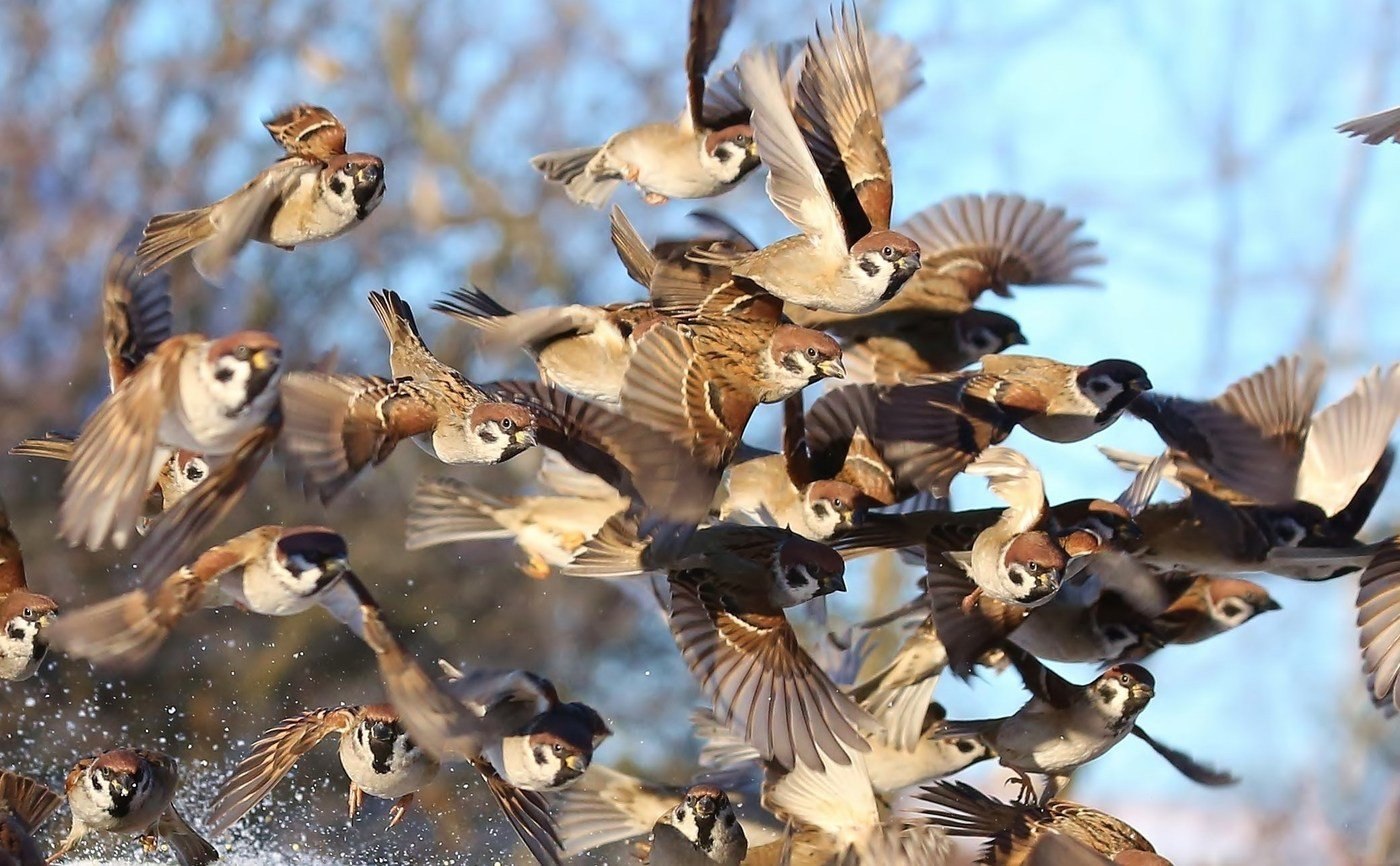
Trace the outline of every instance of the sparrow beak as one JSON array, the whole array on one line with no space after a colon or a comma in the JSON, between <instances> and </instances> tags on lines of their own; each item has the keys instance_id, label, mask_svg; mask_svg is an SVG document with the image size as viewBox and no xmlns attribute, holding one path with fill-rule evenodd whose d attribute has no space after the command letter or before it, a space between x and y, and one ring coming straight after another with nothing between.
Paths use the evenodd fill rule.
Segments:
<instances>
[{"instance_id":1,"label":"sparrow beak","mask_svg":"<svg viewBox=\"0 0 1400 866\"><path fill-rule=\"evenodd\" d=\"M251 357L250 362L255 372L262 373L274 368L280 363L281 353L279 349L266 348L255 351Z\"/></svg>"},{"instance_id":2,"label":"sparrow beak","mask_svg":"<svg viewBox=\"0 0 1400 866\"><path fill-rule=\"evenodd\" d=\"M846 378L846 371L842 360L838 358L832 358L821 362L817 368L822 375L829 378L842 379Z\"/></svg>"},{"instance_id":3,"label":"sparrow beak","mask_svg":"<svg viewBox=\"0 0 1400 866\"><path fill-rule=\"evenodd\" d=\"M697 815L705 817L713 816L717 811L715 799L709 796L702 796L697 798L694 804L694 809Z\"/></svg>"},{"instance_id":4,"label":"sparrow beak","mask_svg":"<svg viewBox=\"0 0 1400 866\"><path fill-rule=\"evenodd\" d=\"M573 773L578 775L582 775L588 767L588 761L581 755L574 754L567 757L564 762L566 767Z\"/></svg>"},{"instance_id":5,"label":"sparrow beak","mask_svg":"<svg viewBox=\"0 0 1400 866\"><path fill-rule=\"evenodd\" d=\"M1264 612L1281 610L1283 606L1271 597L1267 597L1256 606L1257 612L1261 613Z\"/></svg>"},{"instance_id":6,"label":"sparrow beak","mask_svg":"<svg viewBox=\"0 0 1400 866\"><path fill-rule=\"evenodd\" d=\"M844 592L848 589L842 575L833 575L825 582L830 588L830 592Z\"/></svg>"},{"instance_id":7,"label":"sparrow beak","mask_svg":"<svg viewBox=\"0 0 1400 866\"><path fill-rule=\"evenodd\" d=\"M1132 378L1128 383L1129 389L1138 392L1144 392L1152 390L1153 386L1150 379L1146 376Z\"/></svg>"},{"instance_id":8,"label":"sparrow beak","mask_svg":"<svg viewBox=\"0 0 1400 866\"><path fill-rule=\"evenodd\" d=\"M511 434L511 439L512 443L522 447L531 447L535 446L537 442L536 433L533 428L522 428Z\"/></svg>"},{"instance_id":9,"label":"sparrow beak","mask_svg":"<svg viewBox=\"0 0 1400 866\"><path fill-rule=\"evenodd\" d=\"M349 565L347 559L340 557L335 557L325 561L322 565L322 574L329 580L337 578L349 570Z\"/></svg>"},{"instance_id":10,"label":"sparrow beak","mask_svg":"<svg viewBox=\"0 0 1400 866\"><path fill-rule=\"evenodd\" d=\"M1134 697L1145 700L1150 699L1155 695L1155 689L1150 685L1139 682L1132 687L1131 691Z\"/></svg>"},{"instance_id":11,"label":"sparrow beak","mask_svg":"<svg viewBox=\"0 0 1400 866\"><path fill-rule=\"evenodd\" d=\"M1007 337L1007 346L1028 345L1028 340L1021 332L1015 331Z\"/></svg>"}]
</instances>

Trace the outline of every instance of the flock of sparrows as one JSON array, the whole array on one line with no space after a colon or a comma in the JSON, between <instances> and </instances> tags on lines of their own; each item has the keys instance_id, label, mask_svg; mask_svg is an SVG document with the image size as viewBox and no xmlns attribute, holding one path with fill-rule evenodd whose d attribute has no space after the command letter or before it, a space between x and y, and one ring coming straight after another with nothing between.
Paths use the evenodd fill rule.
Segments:
<instances>
[{"instance_id":1,"label":"flock of sparrows","mask_svg":"<svg viewBox=\"0 0 1400 866\"><path fill-rule=\"evenodd\" d=\"M1356 540L1393 466L1388 438L1400 412L1400 365L1371 371L1340 401L1314 412L1325 370L1305 358L1285 357L1206 400L1158 394L1139 364L1112 358L1082 365L1001 352L1026 341L1014 319L973 306L981 294L1023 285L1086 283L1096 246L1062 210L1012 195L956 196L892 226L893 179L880 116L919 84L917 51L901 39L867 32L853 8L841 7L806 40L746 50L733 68L707 80L735 2L692 0L685 110L677 120L624 129L602 145L541 155L533 164L577 203L600 207L624 184L652 203L718 196L764 164L769 198L799 232L761 248L711 214L699 236L648 246L617 207L610 223L617 252L647 300L512 312L477 288L454 291L432 307L479 330L485 346L523 348L538 365L540 380L476 384L432 355L405 300L389 289L369 297L389 344L388 376L285 370L277 337L263 332L174 335L164 267L185 254L214 275L250 240L289 249L342 235L371 215L386 189L380 158L346 151L346 130L327 109L300 104L264 124L287 154L235 193L207 207L151 218L138 245L118 247L104 277L102 311L112 391L74 438L50 433L11 452L69 461L58 513L59 537L90 549L139 542L140 588L72 612L27 587L18 541L0 522L0 677L25 680L52 648L107 670L145 666L183 619L216 604L282 617L322 606L360 638L376 657L388 703L310 709L267 730L226 780L204 821L211 836L227 831L272 791L302 755L335 734L354 813L366 795L393 800L392 828L445 762L471 762L539 863L635 836L634 855L657 866L947 863L950 836L984 837L989 864L1167 864L1145 837L1113 816L1056 797L1071 774L1132 734L1205 786L1235 781L1150 737L1135 721L1156 692L1144 660L1167 645L1203 642L1279 606L1248 572L1319 581L1361 572L1357 604L1364 672L1378 706L1400 707L1400 544ZM274 449L296 485L327 502L408 439L446 464L498 464L534 447L548 448L536 495L498 495L446 478L423 481L408 516L407 547L511 538L528 574L647 581L708 704L692 718L704 746L694 785L668 788L590 763L610 726L535 672L426 667L406 650L349 560L347 540L328 527L262 525L200 552L205 539ZM32 834L67 799L73 823L50 863L94 830L165 841L183 866L211 863L218 852L172 805L179 778L174 758L143 748L111 748L76 764L59 794L13 771L0 774L0 866L44 863ZM1003 442L1016 426L1049 442L1081 442L1127 414L1150 423L1167 447L1159 457L1107 452L1134 476L1119 497L1050 504L1038 469ZM844 634L804 642L791 611L843 590L846 560L885 549L919 560L928 570L911 602ZM950 721L932 697L940 675L1013 666L1032 697L1007 718ZM982 760L997 760L1022 786L1010 802L944 778ZM783 403L782 449L766 453L743 440L758 404ZM954 510L948 486L960 472L983 478L1005 508ZM1400 134L1400 108L1342 126L1372 144ZM1069 683L1041 660L1102 664L1091 683ZM1186 494L1171 502L1151 502L1163 479ZM880 636L902 639L892 658L876 657ZM802 391L825 379L831 387L807 408Z\"/></svg>"}]
</instances>

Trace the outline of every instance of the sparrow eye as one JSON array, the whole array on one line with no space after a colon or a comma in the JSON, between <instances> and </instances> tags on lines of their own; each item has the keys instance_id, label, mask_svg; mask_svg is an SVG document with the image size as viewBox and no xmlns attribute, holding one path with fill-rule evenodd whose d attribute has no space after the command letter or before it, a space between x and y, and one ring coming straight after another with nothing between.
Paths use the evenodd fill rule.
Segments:
<instances>
[{"instance_id":1,"label":"sparrow eye","mask_svg":"<svg viewBox=\"0 0 1400 866\"><path fill-rule=\"evenodd\" d=\"M507 418L501 420L500 425L503 431L509 432L514 429L515 423L512 419Z\"/></svg>"},{"instance_id":2,"label":"sparrow eye","mask_svg":"<svg viewBox=\"0 0 1400 866\"><path fill-rule=\"evenodd\" d=\"M234 351L233 356L240 361L246 361L250 359L252 353L248 346L238 346Z\"/></svg>"},{"instance_id":3,"label":"sparrow eye","mask_svg":"<svg viewBox=\"0 0 1400 866\"><path fill-rule=\"evenodd\" d=\"M735 142L742 146L747 146L750 142L750 137L744 134L740 134L735 137Z\"/></svg>"},{"instance_id":4,"label":"sparrow eye","mask_svg":"<svg viewBox=\"0 0 1400 866\"><path fill-rule=\"evenodd\" d=\"M882 250L882 256L888 260L893 260L896 254L894 249L892 246L886 245Z\"/></svg>"},{"instance_id":5,"label":"sparrow eye","mask_svg":"<svg viewBox=\"0 0 1400 866\"><path fill-rule=\"evenodd\" d=\"M1041 569L1040 564L1035 562L1028 562L1025 566L1027 572L1032 575L1040 574Z\"/></svg>"},{"instance_id":6,"label":"sparrow eye","mask_svg":"<svg viewBox=\"0 0 1400 866\"><path fill-rule=\"evenodd\" d=\"M1125 673L1124 674L1120 674L1119 679L1120 683L1125 686L1131 686L1132 682L1131 676Z\"/></svg>"},{"instance_id":7,"label":"sparrow eye","mask_svg":"<svg viewBox=\"0 0 1400 866\"><path fill-rule=\"evenodd\" d=\"M807 356L812 359L816 358L818 353L815 347L807 347L806 352Z\"/></svg>"},{"instance_id":8,"label":"sparrow eye","mask_svg":"<svg viewBox=\"0 0 1400 866\"><path fill-rule=\"evenodd\" d=\"M844 506L843 500L839 498L836 498L831 501L834 507L839 510L843 508Z\"/></svg>"},{"instance_id":9,"label":"sparrow eye","mask_svg":"<svg viewBox=\"0 0 1400 866\"><path fill-rule=\"evenodd\" d=\"M560 744L555 743L552 747L553 753L557 756L562 756L564 753L564 747Z\"/></svg>"}]
</instances>

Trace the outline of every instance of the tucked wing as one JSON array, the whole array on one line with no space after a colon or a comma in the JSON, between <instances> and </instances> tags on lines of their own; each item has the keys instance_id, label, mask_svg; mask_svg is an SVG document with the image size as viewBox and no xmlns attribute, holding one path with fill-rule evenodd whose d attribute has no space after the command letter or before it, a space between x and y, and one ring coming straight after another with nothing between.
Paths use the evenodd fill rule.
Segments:
<instances>
[{"instance_id":1,"label":"tucked wing","mask_svg":"<svg viewBox=\"0 0 1400 866\"><path fill-rule=\"evenodd\" d=\"M264 121L264 125L271 136L289 155L321 161L346 152L346 128L327 108L299 103Z\"/></svg>"},{"instance_id":2,"label":"tucked wing","mask_svg":"<svg viewBox=\"0 0 1400 866\"><path fill-rule=\"evenodd\" d=\"M704 130L705 76L718 51L722 37L733 16L736 0L692 0L690 14L689 37L685 63L687 79L687 116L692 130Z\"/></svg>"}]
</instances>

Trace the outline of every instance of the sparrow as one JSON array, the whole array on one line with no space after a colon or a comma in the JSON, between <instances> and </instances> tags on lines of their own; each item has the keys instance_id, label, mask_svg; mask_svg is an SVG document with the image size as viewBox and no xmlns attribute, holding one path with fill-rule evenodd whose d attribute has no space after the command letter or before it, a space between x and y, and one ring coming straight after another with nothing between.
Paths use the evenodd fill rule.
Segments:
<instances>
[{"instance_id":1,"label":"sparrow","mask_svg":"<svg viewBox=\"0 0 1400 866\"><path fill-rule=\"evenodd\" d=\"M45 861L33 836L40 827L62 804L63 798L39 782L11 771L0 771L0 863L4 866L44 866Z\"/></svg>"},{"instance_id":2,"label":"sparrow","mask_svg":"<svg viewBox=\"0 0 1400 866\"><path fill-rule=\"evenodd\" d=\"M242 331L214 340L199 334L183 334L162 341L97 409L80 432L67 470L59 512L59 536L70 543L97 550L109 537L117 547L124 547L141 514L148 494L174 450L194 451L216 468L155 523L142 548L142 560L153 570L173 568L191 553L201 534L234 506L270 450L280 428L281 347L275 337L259 331Z\"/></svg>"},{"instance_id":3,"label":"sparrow","mask_svg":"<svg viewBox=\"0 0 1400 866\"><path fill-rule=\"evenodd\" d=\"M653 304L660 298L704 298L699 307L685 317L683 326L653 327L642 337L624 377L621 397L624 411L646 425L667 431L706 465L722 467L732 459L750 417L759 404L781 402L817 380L845 376L839 344L827 334L793 325L783 318L779 301L746 281L730 279L721 268L701 272L693 267L661 262L653 279Z\"/></svg>"},{"instance_id":4,"label":"sparrow","mask_svg":"<svg viewBox=\"0 0 1400 866\"><path fill-rule=\"evenodd\" d=\"M1005 802L992 797L965 783L944 781L922 787L912 795L906 813L937 826L952 836L979 837L988 839L977 862L989 866L1023 866L1031 862L1030 857L1050 837L1063 837L1085 845L1112 862L1129 862L1117 859L1126 851L1155 855L1155 849L1143 835L1118 818L1093 808L1064 800L1051 800L1043 805L1023 800ZM1154 861L1136 860L1143 864Z\"/></svg>"},{"instance_id":5,"label":"sparrow","mask_svg":"<svg viewBox=\"0 0 1400 866\"><path fill-rule=\"evenodd\" d=\"M0 680L17 681L32 677L46 656L49 644L49 630L58 611L58 605L52 598L33 592L28 588L20 543L10 527L8 511L0 500L0 630Z\"/></svg>"},{"instance_id":6,"label":"sparrow","mask_svg":"<svg viewBox=\"0 0 1400 866\"><path fill-rule=\"evenodd\" d=\"M595 765L576 784L553 796L560 837L568 854L574 855L616 842L644 835L653 830L658 813L668 812L684 801L692 788L707 786L723 792L725 797L723 812L734 815L738 822L738 830L730 830L717 820L718 836L740 836L753 845L763 845L781 838L784 828L759 806L758 774L747 772L725 772L704 774L691 786L672 786L653 783L601 765Z\"/></svg>"},{"instance_id":7,"label":"sparrow","mask_svg":"<svg viewBox=\"0 0 1400 866\"><path fill-rule=\"evenodd\" d=\"M403 819L418 792L435 778L440 766L418 748L404 730L394 709L385 704L314 709L289 718L264 733L219 789L207 819L214 836L226 832L275 788L301 757L333 733L339 738L339 760L349 779L349 814L352 819L359 811L365 795L396 801L389 814L391 828Z\"/></svg>"},{"instance_id":8,"label":"sparrow","mask_svg":"<svg viewBox=\"0 0 1400 866\"><path fill-rule=\"evenodd\" d=\"M1063 785L1072 771L1097 758L1131 734L1140 738L1187 778L1207 786L1229 785L1236 781L1231 775L1202 766L1186 755L1154 740L1135 721L1156 692L1153 676L1142 666L1131 663L1112 666L1088 685L1076 685L1061 678L1023 650L1009 644L1003 649L1020 674L1032 698L1012 716L994 719L945 723L941 731L951 736L981 735L990 743L1002 765L1018 775L1026 795L1033 789L1027 773L1042 773L1048 778L1040 802L1048 802Z\"/></svg>"},{"instance_id":9,"label":"sparrow","mask_svg":"<svg viewBox=\"0 0 1400 866\"><path fill-rule=\"evenodd\" d=\"M147 356L172 335L172 320L169 278L166 274L142 275L137 259L128 252L128 242L124 238L109 257L104 270L102 293L102 326L104 351L107 359L111 392L115 392ZM150 516L172 508L208 475L210 466L198 453L181 449L175 451L161 468L150 497L157 501L137 523L137 531L144 534L150 529ZM15 455L42 457L67 462L73 459L76 437L50 431L41 438L24 440L9 451Z\"/></svg>"},{"instance_id":10,"label":"sparrow","mask_svg":"<svg viewBox=\"0 0 1400 866\"><path fill-rule=\"evenodd\" d=\"M1339 125L1334 129L1351 137L1362 137L1365 144L1374 145L1393 140L1400 141L1400 108L1396 107L1351 120Z\"/></svg>"},{"instance_id":11,"label":"sparrow","mask_svg":"<svg viewBox=\"0 0 1400 866\"><path fill-rule=\"evenodd\" d=\"M1380 459L1400 414L1400 365L1372 369L1341 399L1312 414L1322 377L1322 367L1290 356L1229 386L1221 396L1205 403L1168 397L1146 414L1163 419L1176 433L1165 432L1170 463L1163 477L1187 489L1198 489L1232 504L1282 504L1298 501L1315 503L1330 518L1346 506ZM1134 469L1149 460L1144 456L1111 449L1099 449L1122 468ZM1143 411L1136 401L1131 412Z\"/></svg>"},{"instance_id":12,"label":"sparrow","mask_svg":"<svg viewBox=\"0 0 1400 866\"><path fill-rule=\"evenodd\" d=\"M435 358L422 341L410 307L397 293L387 289L368 296L390 343L390 367L393 380L324 373L297 373L284 384L286 418L284 448L325 503L340 493L364 467L384 462L401 440L411 438L425 451L444 463L496 464L508 460L534 445L536 420L530 408L492 394Z\"/></svg>"},{"instance_id":13,"label":"sparrow","mask_svg":"<svg viewBox=\"0 0 1400 866\"><path fill-rule=\"evenodd\" d=\"M788 544L764 564L767 575L759 578L756 560L745 572L722 567L721 562L739 557L738 553L710 557L707 566L672 570L669 574L671 632L689 669L710 701L716 718L755 748L761 758L789 768L798 763L819 767L825 762L842 759L846 749L869 750L860 730L874 725L870 716L842 693L799 642L783 610L844 589L839 556L821 546Z\"/></svg>"},{"instance_id":14,"label":"sparrow","mask_svg":"<svg viewBox=\"0 0 1400 866\"><path fill-rule=\"evenodd\" d=\"M740 866L748 852L748 841L743 828L724 790L712 784L699 784L689 787L680 803L666 810L656 819L643 857L638 858L651 866Z\"/></svg>"},{"instance_id":15,"label":"sparrow","mask_svg":"<svg viewBox=\"0 0 1400 866\"><path fill-rule=\"evenodd\" d=\"M558 792L575 783L588 769L595 750L612 732L599 714L585 703L561 701L555 687L547 679L526 671L462 671L441 660L438 665L449 680L443 685L433 679L410 657L377 616L367 619L367 640L379 659L382 677L405 730L424 752L443 763L467 760L483 775L494 798L532 854L543 866L559 866L562 844L542 792Z\"/></svg>"},{"instance_id":16,"label":"sparrow","mask_svg":"<svg viewBox=\"0 0 1400 866\"><path fill-rule=\"evenodd\" d=\"M641 335L663 318L648 302L622 302L599 306L573 305L537 308L516 313L503 306L478 288L454 290L444 299L434 303L432 308L483 331L488 346L519 346L536 362L542 381L587 399L612 404L619 404L623 377Z\"/></svg>"},{"instance_id":17,"label":"sparrow","mask_svg":"<svg viewBox=\"0 0 1400 866\"><path fill-rule=\"evenodd\" d=\"M1037 437L1054 442L1077 442L1109 427L1141 395L1153 387L1144 370L1133 362L1116 359L1102 360L1086 366L1071 365L1044 358L1022 355L991 355L981 359L981 376L969 378L963 397L965 402L982 402L1010 414L1020 426Z\"/></svg>"},{"instance_id":18,"label":"sparrow","mask_svg":"<svg viewBox=\"0 0 1400 866\"><path fill-rule=\"evenodd\" d=\"M884 809L873 791L862 754L846 753L847 761L829 761L823 768L800 764L785 773L772 772L765 788L764 806L790 824L790 836L781 843L750 851L751 862L760 863L845 864L852 866L925 866L950 862L951 847L944 832L921 822L909 821ZM783 855L770 860L777 852L771 849L781 850Z\"/></svg>"},{"instance_id":19,"label":"sparrow","mask_svg":"<svg viewBox=\"0 0 1400 866\"><path fill-rule=\"evenodd\" d=\"M959 196L935 203L896 228L919 244L922 265L896 297L868 312L851 314L788 305L787 312L800 325L827 330L840 338L852 365L860 364L870 372L851 376L854 380L888 384L927 374L957 371L983 357L1026 342L1016 322L1005 315L972 307L984 290L1009 297L1009 285L1095 285L1079 272L1104 260L1094 253L1095 243L1079 234L1083 221L1068 218L1063 209L1013 195Z\"/></svg>"},{"instance_id":20,"label":"sparrow","mask_svg":"<svg viewBox=\"0 0 1400 866\"><path fill-rule=\"evenodd\" d=\"M112 749L81 759L66 776L65 791L72 818L71 830L47 862L52 863L67 855L81 838L93 831L139 836L147 852L156 850L158 837L169 844L181 866L203 866L219 859L218 852L180 814L172 802L179 783L178 767L174 758L156 751L143 749Z\"/></svg>"},{"instance_id":21,"label":"sparrow","mask_svg":"<svg viewBox=\"0 0 1400 866\"><path fill-rule=\"evenodd\" d=\"M1140 660L1168 645L1198 643L1239 627L1262 613L1279 610L1282 606L1261 586L1244 578L1176 572L1159 575L1159 582L1174 596L1167 607L1146 623L1142 635L1133 648L1119 657ZM1105 618L1100 615L1100 628L1111 627L1112 621L1103 624Z\"/></svg>"},{"instance_id":22,"label":"sparrow","mask_svg":"<svg viewBox=\"0 0 1400 866\"><path fill-rule=\"evenodd\" d=\"M747 51L738 63L743 90L753 109L752 120L759 156L770 169L766 190L775 206L802 232L751 253L693 252L696 261L717 262L783 300L812 308L852 313L865 311L894 296L920 266L920 246L905 234L889 229L893 194L892 175L862 23L854 11L845 6L838 19L834 11L831 32L819 31L808 44L792 106L788 102L776 53L771 48Z\"/></svg>"},{"instance_id":23,"label":"sparrow","mask_svg":"<svg viewBox=\"0 0 1400 866\"><path fill-rule=\"evenodd\" d=\"M576 496L497 496L447 477L421 480L415 492L407 520L405 547L410 551L453 542L510 539L527 557L519 569L531 578L544 579L555 569L566 566L611 517L627 509L630 501L608 488L603 498Z\"/></svg>"},{"instance_id":24,"label":"sparrow","mask_svg":"<svg viewBox=\"0 0 1400 866\"><path fill-rule=\"evenodd\" d=\"M112 599L64 615L49 629L51 642L70 656L87 659L97 666L119 670L135 670L146 666L180 621L201 608L234 604L254 613L270 616L292 616L319 605L363 638L364 605L373 601L356 575L349 569L347 544L340 535L325 527L307 526L288 528L267 524L210 549L172 573Z\"/></svg>"},{"instance_id":25,"label":"sparrow","mask_svg":"<svg viewBox=\"0 0 1400 866\"><path fill-rule=\"evenodd\" d=\"M282 112L262 124L287 154L236 192L212 204L192 210L157 215L149 221L136 251L145 275L194 250L196 263L204 273L215 274L250 240L292 250L298 245L335 238L355 227L379 205L384 192L384 165L378 155L346 152L346 130L340 121L326 108L301 103Z\"/></svg>"},{"instance_id":26,"label":"sparrow","mask_svg":"<svg viewBox=\"0 0 1400 866\"><path fill-rule=\"evenodd\" d=\"M734 12L735 0L692 0L686 61L687 105L677 121L648 123L616 133L601 146L577 148L537 155L530 164L550 181L562 184L572 202L600 208L621 181L636 186L648 204L660 204L672 198L692 199L716 196L732 188L757 166L759 159L742 92L734 88L707 86L705 78Z\"/></svg>"}]
</instances>

